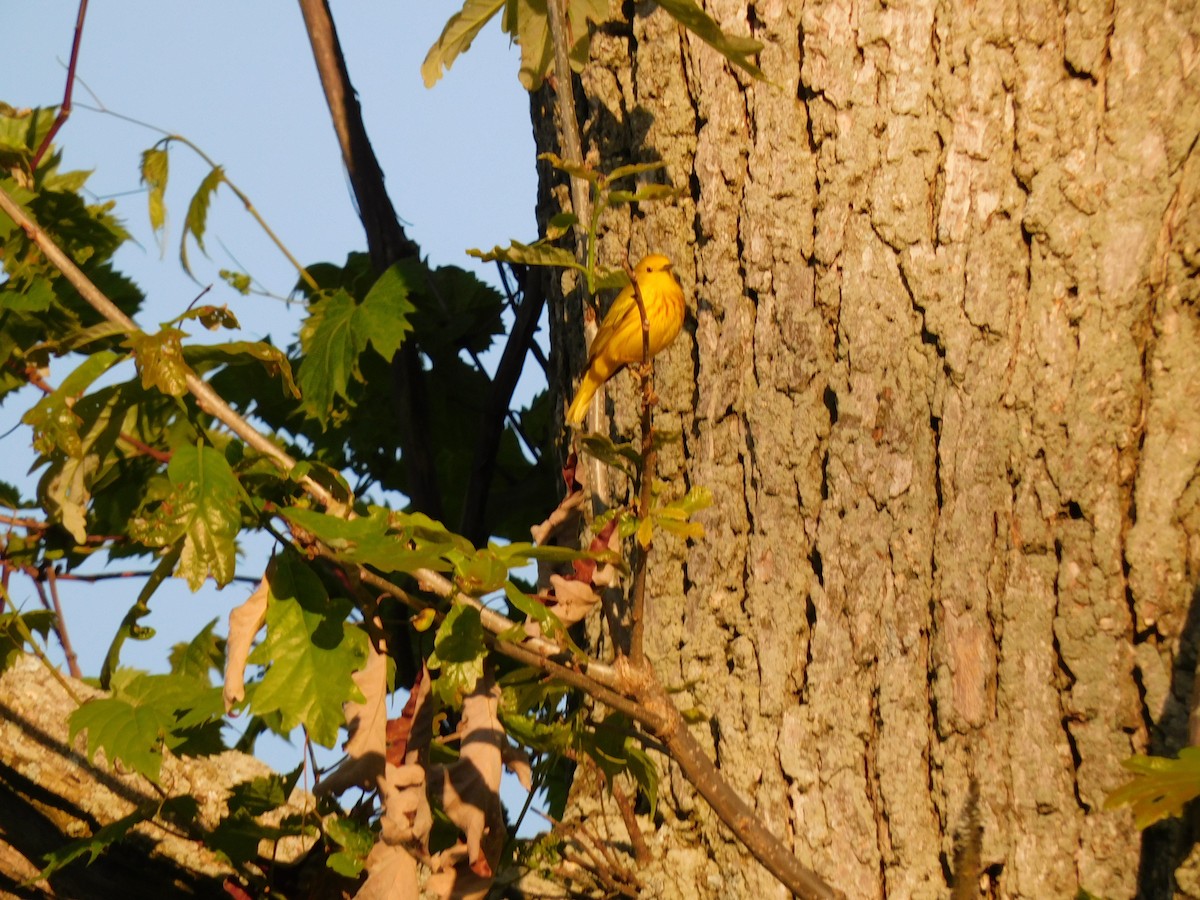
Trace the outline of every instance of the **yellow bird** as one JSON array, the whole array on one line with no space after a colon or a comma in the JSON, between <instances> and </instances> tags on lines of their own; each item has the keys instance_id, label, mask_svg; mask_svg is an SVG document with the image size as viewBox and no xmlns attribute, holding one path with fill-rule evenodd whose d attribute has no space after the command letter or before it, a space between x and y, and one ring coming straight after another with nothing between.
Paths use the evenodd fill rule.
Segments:
<instances>
[{"instance_id":1,"label":"yellow bird","mask_svg":"<svg viewBox=\"0 0 1200 900\"><path fill-rule=\"evenodd\" d=\"M568 425L577 427L582 423L593 395L607 381L625 366L643 362L643 337L641 317L635 298L633 286L629 285L617 297L602 322L592 343L585 373L566 415ZM634 277L644 306L649 327L649 353L652 358L673 341L681 329L684 320L686 305L682 288L673 273L672 263L664 255L652 254L641 259L634 270Z\"/></svg>"}]
</instances>

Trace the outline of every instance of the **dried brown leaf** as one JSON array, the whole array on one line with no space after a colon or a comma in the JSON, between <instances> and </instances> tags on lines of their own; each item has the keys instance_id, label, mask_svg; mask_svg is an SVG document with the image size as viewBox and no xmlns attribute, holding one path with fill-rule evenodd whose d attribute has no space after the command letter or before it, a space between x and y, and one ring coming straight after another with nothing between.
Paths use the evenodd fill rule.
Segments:
<instances>
[{"instance_id":1,"label":"dried brown leaf","mask_svg":"<svg viewBox=\"0 0 1200 900\"><path fill-rule=\"evenodd\" d=\"M231 610L229 617L229 633L227 643L225 677L223 695L226 714L245 698L245 667L255 637L264 625L268 603L268 584L265 576L257 588L243 603Z\"/></svg>"},{"instance_id":2,"label":"dried brown leaf","mask_svg":"<svg viewBox=\"0 0 1200 900\"><path fill-rule=\"evenodd\" d=\"M587 616L591 610L601 599L589 583L556 575L550 575L550 583L554 593L554 601L548 606L565 626L569 627Z\"/></svg>"},{"instance_id":3,"label":"dried brown leaf","mask_svg":"<svg viewBox=\"0 0 1200 900\"><path fill-rule=\"evenodd\" d=\"M566 496L543 522L530 528L534 543L541 545L546 545L551 537L563 528L564 524L573 520L577 517L586 497L585 492L579 491Z\"/></svg>"},{"instance_id":4,"label":"dried brown leaf","mask_svg":"<svg viewBox=\"0 0 1200 900\"><path fill-rule=\"evenodd\" d=\"M389 844L426 844L432 824L432 815L426 792L426 769L419 765L408 765L396 766L388 764L385 770L385 775L380 784L380 793L382 802L381 835L382 841Z\"/></svg>"},{"instance_id":5,"label":"dried brown leaf","mask_svg":"<svg viewBox=\"0 0 1200 900\"><path fill-rule=\"evenodd\" d=\"M459 760L448 767L430 768L430 783L433 790L439 792L443 810L464 834L466 854L457 846L437 855L430 887L446 897L465 898L484 897L493 877L506 836L506 831L499 794L504 748L509 744L497 714L500 692L490 672L477 683L475 691L464 699L461 728L462 740Z\"/></svg>"},{"instance_id":6,"label":"dried brown leaf","mask_svg":"<svg viewBox=\"0 0 1200 900\"><path fill-rule=\"evenodd\" d=\"M366 862L368 877L355 895L356 900L392 900L396 898L414 898L420 895L416 860L402 846L390 845L381 841L376 843L368 855Z\"/></svg>"},{"instance_id":7,"label":"dried brown leaf","mask_svg":"<svg viewBox=\"0 0 1200 900\"><path fill-rule=\"evenodd\" d=\"M386 759L387 697L387 678L388 658L385 646L376 647L373 641L369 646L366 666L351 677L365 699L361 702L350 701L344 705L349 737L344 746L347 757L317 785L313 793L320 795L336 795L351 787L372 788L384 773ZM382 625L377 618L374 625L381 630Z\"/></svg>"},{"instance_id":8,"label":"dried brown leaf","mask_svg":"<svg viewBox=\"0 0 1200 900\"><path fill-rule=\"evenodd\" d=\"M507 742L502 749L503 764L508 771L517 776L520 783L528 791L532 789L532 773L530 759L524 748Z\"/></svg>"}]
</instances>

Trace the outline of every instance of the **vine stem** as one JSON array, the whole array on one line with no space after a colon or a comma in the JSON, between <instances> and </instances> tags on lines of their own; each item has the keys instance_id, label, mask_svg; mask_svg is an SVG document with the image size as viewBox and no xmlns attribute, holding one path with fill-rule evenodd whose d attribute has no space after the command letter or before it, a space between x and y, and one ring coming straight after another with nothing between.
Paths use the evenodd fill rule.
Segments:
<instances>
[{"instance_id":1,"label":"vine stem","mask_svg":"<svg viewBox=\"0 0 1200 900\"><path fill-rule=\"evenodd\" d=\"M63 102L50 129L35 152L30 167L31 171L36 169L38 164L51 145L53 139L69 117L72 110L72 98L79 53L87 10L88 0L80 0L68 66Z\"/></svg>"},{"instance_id":2,"label":"vine stem","mask_svg":"<svg viewBox=\"0 0 1200 900\"><path fill-rule=\"evenodd\" d=\"M641 462L639 474L639 493L636 513L639 523L649 517L656 460L652 431L653 381L653 364L650 354L650 325L641 290L634 273L630 270L629 275L641 323L643 357L640 373L642 393L641 416ZM644 662L644 632L646 575L651 542L641 547L640 542L634 574L630 610L630 657L635 666Z\"/></svg>"}]
</instances>

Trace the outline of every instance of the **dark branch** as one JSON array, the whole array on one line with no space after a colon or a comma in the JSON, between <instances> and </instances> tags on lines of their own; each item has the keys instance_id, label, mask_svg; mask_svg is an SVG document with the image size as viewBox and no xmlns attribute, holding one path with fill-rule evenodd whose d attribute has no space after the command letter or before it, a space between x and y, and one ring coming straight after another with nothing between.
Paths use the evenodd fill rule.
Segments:
<instances>
[{"instance_id":1,"label":"dark branch","mask_svg":"<svg viewBox=\"0 0 1200 900\"><path fill-rule=\"evenodd\" d=\"M479 547L488 539L487 504L495 470L498 450L514 389L523 370L526 357L533 340L545 301L542 280L526 270L521 276L523 298L516 310L516 316L481 414L480 429L471 468L471 475L466 494L460 532Z\"/></svg>"},{"instance_id":2,"label":"dark branch","mask_svg":"<svg viewBox=\"0 0 1200 900\"><path fill-rule=\"evenodd\" d=\"M63 102L53 124L34 154L30 168L35 170L57 134L68 118L72 110L72 101L78 56L81 43L83 28L87 10L88 0L80 0L68 68Z\"/></svg>"},{"instance_id":3,"label":"dark branch","mask_svg":"<svg viewBox=\"0 0 1200 900\"><path fill-rule=\"evenodd\" d=\"M378 275L401 259L419 257L419 246L407 236L387 195L383 173L366 132L361 112L326 0L299 0L318 71L366 236L372 265ZM407 493L415 508L435 518L442 519L442 504L430 435L428 399L423 368L414 342L405 342L392 361L399 443L408 474Z\"/></svg>"}]
</instances>

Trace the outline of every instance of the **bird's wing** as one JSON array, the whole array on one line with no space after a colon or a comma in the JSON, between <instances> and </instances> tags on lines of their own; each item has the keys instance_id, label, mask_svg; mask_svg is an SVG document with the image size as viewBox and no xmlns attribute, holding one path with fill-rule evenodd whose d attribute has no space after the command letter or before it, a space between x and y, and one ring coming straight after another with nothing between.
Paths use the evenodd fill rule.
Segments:
<instances>
[{"instance_id":1,"label":"bird's wing","mask_svg":"<svg viewBox=\"0 0 1200 900\"><path fill-rule=\"evenodd\" d=\"M638 319L632 286L627 286L616 298L602 322L593 341L589 355L589 361L599 358L607 352L615 337L626 328L626 321L632 312L633 316Z\"/></svg>"}]
</instances>

